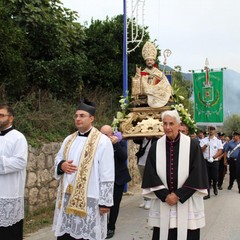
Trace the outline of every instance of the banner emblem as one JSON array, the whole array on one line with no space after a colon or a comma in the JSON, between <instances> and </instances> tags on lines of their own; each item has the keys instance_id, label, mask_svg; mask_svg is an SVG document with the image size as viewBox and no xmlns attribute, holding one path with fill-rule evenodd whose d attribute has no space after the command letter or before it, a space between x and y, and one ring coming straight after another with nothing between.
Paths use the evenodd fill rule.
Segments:
<instances>
[{"instance_id":1,"label":"banner emblem","mask_svg":"<svg viewBox=\"0 0 240 240\"><path fill-rule=\"evenodd\" d=\"M223 75L222 71L214 72L208 72L208 68L206 72L197 73L193 73L194 91L194 118L196 123L200 125L204 125L206 123L223 123Z\"/></svg>"}]
</instances>

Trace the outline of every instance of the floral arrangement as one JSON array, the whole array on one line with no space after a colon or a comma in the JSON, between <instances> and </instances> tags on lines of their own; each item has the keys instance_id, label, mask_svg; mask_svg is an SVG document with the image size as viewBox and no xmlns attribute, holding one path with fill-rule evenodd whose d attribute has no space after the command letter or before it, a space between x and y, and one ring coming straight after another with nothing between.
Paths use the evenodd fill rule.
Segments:
<instances>
[{"instance_id":1,"label":"floral arrangement","mask_svg":"<svg viewBox=\"0 0 240 240\"><path fill-rule=\"evenodd\" d=\"M189 114L187 107L186 109L182 103L178 103L180 104L171 105L172 109L173 109L177 110L180 116L182 122L188 126L190 134L191 133L197 132L197 127L195 122L192 118L190 112Z\"/></svg>"},{"instance_id":2,"label":"floral arrangement","mask_svg":"<svg viewBox=\"0 0 240 240\"><path fill-rule=\"evenodd\" d=\"M190 113L189 113L187 108L185 108L181 101L184 100L184 97L177 95L174 96L174 101L177 103L173 105L171 105L171 108L177 110L180 116L182 122L184 123L188 126L189 130L190 133L194 133L197 132L197 127L195 122L192 118ZM111 126L112 126L114 132L117 132L120 124L128 113L129 101L130 103L131 98L128 91L126 91L126 96L121 96L119 101L120 105L121 111L118 111L112 122Z\"/></svg>"},{"instance_id":3,"label":"floral arrangement","mask_svg":"<svg viewBox=\"0 0 240 240\"><path fill-rule=\"evenodd\" d=\"M126 96L121 96L119 101L120 105L121 111L118 111L112 122L111 126L112 126L114 132L117 132L120 124L127 114L128 112L129 103L131 98L129 95L129 91L126 91Z\"/></svg>"}]
</instances>

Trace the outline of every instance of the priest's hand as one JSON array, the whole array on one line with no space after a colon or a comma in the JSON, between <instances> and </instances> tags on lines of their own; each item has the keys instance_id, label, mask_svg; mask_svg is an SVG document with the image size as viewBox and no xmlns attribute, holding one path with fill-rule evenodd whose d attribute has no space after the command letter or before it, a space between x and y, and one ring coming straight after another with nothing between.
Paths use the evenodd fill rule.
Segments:
<instances>
[{"instance_id":1,"label":"priest's hand","mask_svg":"<svg viewBox=\"0 0 240 240\"><path fill-rule=\"evenodd\" d=\"M61 166L62 171L63 171L68 174L69 174L73 173L77 171L77 167L71 163L73 163L73 160L68 160L64 162Z\"/></svg>"},{"instance_id":2,"label":"priest's hand","mask_svg":"<svg viewBox=\"0 0 240 240\"><path fill-rule=\"evenodd\" d=\"M171 194L168 194L165 200L166 203L171 206L176 205L179 200L179 198L176 194L172 192Z\"/></svg>"},{"instance_id":3,"label":"priest's hand","mask_svg":"<svg viewBox=\"0 0 240 240\"><path fill-rule=\"evenodd\" d=\"M110 208L99 207L99 210L101 217L102 215L107 213L107 215L110 211Z\"/></svg>"}]
</instances>

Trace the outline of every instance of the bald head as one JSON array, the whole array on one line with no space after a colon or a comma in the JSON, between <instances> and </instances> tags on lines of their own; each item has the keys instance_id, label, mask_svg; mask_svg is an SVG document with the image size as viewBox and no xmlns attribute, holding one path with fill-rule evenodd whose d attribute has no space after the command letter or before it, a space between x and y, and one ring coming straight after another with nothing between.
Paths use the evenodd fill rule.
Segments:
<instances>
[{"instance_id":1,"label":"bald head","mask_svg":"<svg viewBox=\"0 0 240 240\"><path fill-rule=\"evenodd\" d=\"M101 133L109 137L113 135L113 131L111 126L109 125L104 125L103 127L102 125L100 132L101 130Z\"/></svg>"}]
</instances>

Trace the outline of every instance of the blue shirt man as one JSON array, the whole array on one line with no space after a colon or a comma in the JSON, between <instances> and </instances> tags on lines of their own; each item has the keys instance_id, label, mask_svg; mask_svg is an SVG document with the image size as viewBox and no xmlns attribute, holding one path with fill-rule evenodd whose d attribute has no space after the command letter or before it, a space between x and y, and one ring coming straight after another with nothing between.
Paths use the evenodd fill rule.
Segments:
<instances>
[{"instance_id":1,"label":"blue shirt man","mask_svg":"<svg viewBox=\"0 0 240 240\"><path fill-rule=\"evenodd\" d=\"M225 150L225 157L224 155L225 163L228 157L229 167L230 176L228 190L231 190L235 179L237 178L237 158L239 154L240 150L240 148L238 147L237 147L240 142L240 131L237 131L233 133L233 140L230 141L226 146L224 150ZM240 189L240 186L239 187Z\"/></svg>"},{"instance_id":2,"label":"blue shirt man","mask_svg":"<svg viewBox=\"0 0 240 240\"><path fill-rule=\"evenodd\" d=\"M237 158L237 178L238 190L240 194L240 150Z\"/></svg>"}]
</instances>

